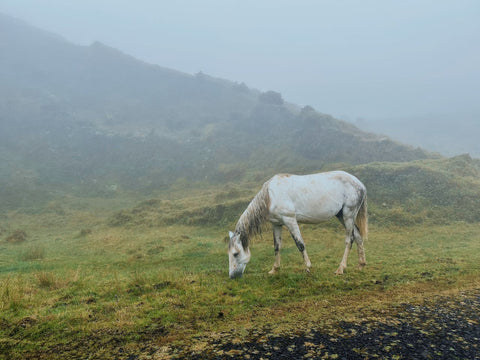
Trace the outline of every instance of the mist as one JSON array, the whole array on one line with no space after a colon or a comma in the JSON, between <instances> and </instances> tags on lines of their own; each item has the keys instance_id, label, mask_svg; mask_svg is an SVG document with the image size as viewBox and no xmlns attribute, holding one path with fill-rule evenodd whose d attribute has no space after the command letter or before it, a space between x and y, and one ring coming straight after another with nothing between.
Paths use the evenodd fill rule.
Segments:
<instances>
[{"instance_id":1,"label":"mist","mask_svg":"<svg viewBox=\"0 0 480 360\"><path fill-rule=\"evenodd\" d=\"M142 359L233 358L478 358L480 189L479 106L479 5L472 1L244 1L119 1L1 0L0 15L0 357L15 360L89 358ZM229 280L229 258L246 261L231 251L235 246L252 252L244 279ZM322 218L325 214L336 215L321 224L296 224ZM243 245L228 238L231 229ZM348 194L361 194L361 204ZM318 173L318 177L293 176Z\"/></svg>"},{"instance_id":2,"label":"mist","mask_svg":"<svg viewBox=\"0 0 480 360\"><path fill-rule=\"evenodd\" d=\"M200 3L189 1L168 2L144 1L132 3L124 1L87 1L68 3L56 0L43 7L42 1L26 0L22 1L4 0L0 6L0 11L62 36L76 44L87 45L99 41L147 62L193 74L201 72L217 77L245 83L261 91L274 90L280 92L287 101L303 106L310 105L319 111L363 126L357 119L363 119L366 130L382 133L416 145L431 146L397 132L401 123L417 132L435 126L438 118L448 118L455 127L479 118L480 64L480 4L475 1L408 1L398 2L368 1L360 3L353 1L304 1L300 3L285 1L204 1ZM478 148L460 148L455 145L463 139L446 135L447 148L432 149L450 154L461 152L480 153ZM480 130L478 126L470 129L478 137ZM420 121L425 125L418 129L414 127Z\"/></svg>"}]
</instances>

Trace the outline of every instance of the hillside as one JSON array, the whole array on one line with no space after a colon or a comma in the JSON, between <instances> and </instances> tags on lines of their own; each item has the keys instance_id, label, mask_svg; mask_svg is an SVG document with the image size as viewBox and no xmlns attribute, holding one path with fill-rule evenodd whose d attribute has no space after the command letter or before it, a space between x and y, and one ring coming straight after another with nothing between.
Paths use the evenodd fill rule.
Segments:
<instances>
[{"instance_id":1,"label":"hillside","mask_svg":"<svg viewBox=\"0 0 480 360\"><path fill-rule=\"evenodd\" d=\"M458 209L479 200L480 186L475 178L478 174L478 161L467 156L448 160L371 133L362 132L355 126L319 112L309 106L301 108L285 101L279 93L273 91L261 92L242 84L215 78L202 73L191 75L145 63L100 43L84 46L74 45L56 35L48 33L6 16L0 17L0 63L0 210L36 207L41 208L50 201L65 196L113 198L132 193L143 197L171 191L171 187L215 186L227 183L246 184L252 189L240 197L233 195L220 201L208 201L214 208L205 208L211 219L223 218L225 210L229 215L224 221L230 221L261 182L278 172L306 173L339 168L351 170L369 186L373 207L385 205L380 213L401 212L399 220L414 224L428 214L421 209L441 206L451 218L476 221L479 217L474 205L467 216L458 215ZM202 219L202 210L196 206L185 210L190 217ZM226 200L231 200L233 208L225 209Z\"/></svg>"},{"instance_id":2,"label":"hillside","mask_svg":"<svg viewBox=\"0 0 480 360\"><path fill-rule=\"evenodd\" d=\"M236 181L251 173L260 172L263 177L279 171L316 172L331 163L361 164L376 161L408 161L431 157L428 153L359 130L354 126L320 113L308 106L302 109L284 101L280 94L272 91L262 93L245 85L211 77L202 73L191 75L145 63L100 43L79 47L57 36L32 27L18 20L0 14L0 159L0 189L3 209L29 206L50 199L54 193L68 192L83 196L112 196L119 190L149 192L170 185L180 178L212 182Z\"/></svg>"}]
</instances>

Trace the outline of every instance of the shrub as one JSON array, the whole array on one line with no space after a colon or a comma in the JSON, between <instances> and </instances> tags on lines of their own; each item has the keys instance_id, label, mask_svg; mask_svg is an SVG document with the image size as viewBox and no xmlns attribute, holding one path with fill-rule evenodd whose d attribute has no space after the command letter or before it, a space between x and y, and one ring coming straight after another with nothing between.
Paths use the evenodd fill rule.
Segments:
<instances>
[{"instance_id":1,"label":"shrub","mask_svg":"<svg viewBox=\"0 0 480 360\"><path fill-rule=\"evenodd\" d=\"M20 243L25 241L27 237L27 235L25 231L23 230L16 230L10 235L6 238L6 242L11 243Z\"/></svg>"}]
</instances>

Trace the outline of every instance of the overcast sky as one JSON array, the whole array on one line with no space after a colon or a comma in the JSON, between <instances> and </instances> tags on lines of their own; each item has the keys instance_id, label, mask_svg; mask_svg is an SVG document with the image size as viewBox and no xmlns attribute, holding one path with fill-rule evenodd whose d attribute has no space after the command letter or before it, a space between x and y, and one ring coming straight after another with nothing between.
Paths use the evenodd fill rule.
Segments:
<instances>
[{"instance_id":1,"label":"overcast sky","mask_svg":"<svg viewBox=\"0 0 480 360\"><path fill-rule=\"evenodd\" d=\"M311 105L319 111L347 119L400 117L433 114L480 113L480 1L476 0L268 0L135 0L0 0L0 12L19 18L38 27L54 32L77 44L88 45L97 40L145 61L193 74L200 71L213 76L241 82L258 89L280 91L286 100L302 105Z\"/></svg>"}]
</instances>

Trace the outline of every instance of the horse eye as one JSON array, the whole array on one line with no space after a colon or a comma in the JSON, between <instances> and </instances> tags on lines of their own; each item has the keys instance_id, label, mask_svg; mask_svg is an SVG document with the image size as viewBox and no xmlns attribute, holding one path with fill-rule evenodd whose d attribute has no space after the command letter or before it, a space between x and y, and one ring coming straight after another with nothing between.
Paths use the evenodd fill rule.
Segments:
<instances>
[{"instance_id":1,"label":"horse eye","mask_svg":"<svg viewBox=\"0 0 480 360\"><path fill-rule=\"evenodd\" d=\"M238 257L239 253L240 252L237 252L233 254L234 257Z\"/></svg>"}]
</instances>

